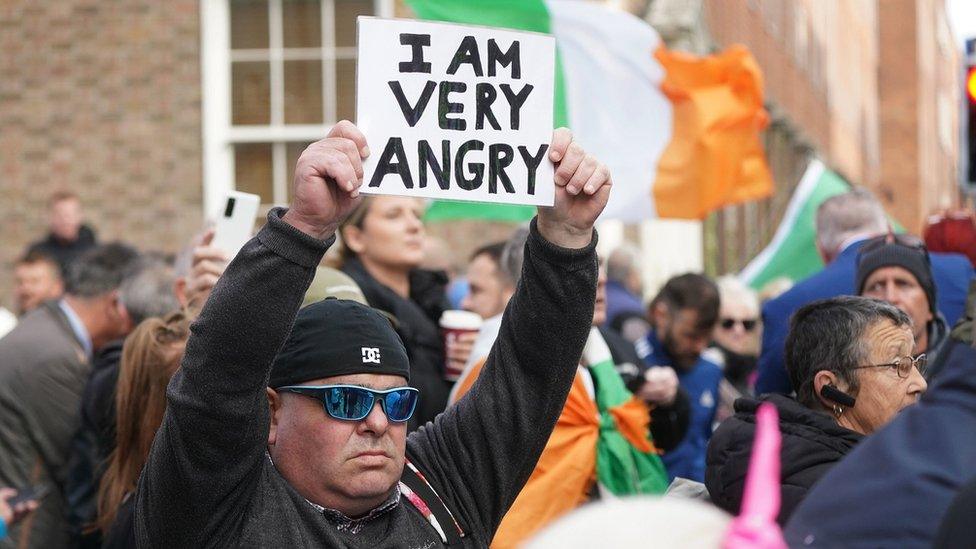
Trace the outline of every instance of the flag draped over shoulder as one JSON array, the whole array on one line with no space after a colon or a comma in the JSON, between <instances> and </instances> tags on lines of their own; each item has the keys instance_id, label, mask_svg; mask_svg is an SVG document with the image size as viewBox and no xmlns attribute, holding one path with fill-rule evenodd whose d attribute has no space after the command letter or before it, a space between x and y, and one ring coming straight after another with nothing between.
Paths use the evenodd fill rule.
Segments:
<instances>
[{"instance_id":1,"label":"flag draped over shoulder","mask_svg":"<svg viewBox=\"0 0 976 549\"><path fill-rule=\"evenodd\" d=\"M507 549L517 547L549 523L588 501L595 481L615 496L664 493L668 484L667 474L651 439L649 407L629 392L616 370L608 347L597 329L592 328L584 355L592 385L585 382L582 367L575 378L563 409L533 472L501 523L491 545L493 549ZM485 364L484 358L466 370L451 393L450 404L456 403L473 386Z\"/></svg>"},{"instance_id":2,"label":"flag draped over shoulder","mask_svg":"<svg viewBox=\"0 0 976 549\"><path fill-rule=\"evenodd\" d=\"M601 218L632 222L661 217L700 219L713 209L770 195L773 187L758 136L768 120L763 107L762 78L755 60L741 45L718 55L701 58L665 50L657 32L646 22L626 12L586 0L406 0L410 8L421 19L507 28L551 34L556 42L554 126L568 126L581 146L610 167L614 184L609 203ZM522 222L534 216L535 207L493 204L435 201L428 210L427 220L478 219Z\"/></svg>"}]
</instances>

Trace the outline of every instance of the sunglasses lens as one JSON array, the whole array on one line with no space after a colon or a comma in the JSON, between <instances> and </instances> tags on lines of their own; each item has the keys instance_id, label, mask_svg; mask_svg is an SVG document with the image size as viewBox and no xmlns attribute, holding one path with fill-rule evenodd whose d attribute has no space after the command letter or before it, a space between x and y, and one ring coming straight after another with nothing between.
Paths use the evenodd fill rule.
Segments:
<instances>
[{"instance_id":1,"label":"sunglasses lens","mask_svg":"<svg viewBox=\"0 0 976 549\"><path fill-rule=\"evenodd\" d=\"M326 396L325 404L327 412L332 416L338 419L351 420L359 420L365 418L372 408L374 401L373 394L367 390L350 387L332 387Z\"/></svg>"},{"instance_id":2,"label":"sunglasses lens","mask_svg":"<svg viewBox=\"0 0 976 549\"><path fill-rule=\"evenodd\" d=\"M727 318L728 319L723 319L721 322L721 327L726 330L729 330L733 328L735 324L735 320Z\"/></svg>"},{"instance_id":3,"label":"sunglasses lens","mask_svg":"<svg viewBox=\"0 0 976 549\"><path fill-rule=\"evenodd\" d=\"M751 331L755 328L757 324L757 320L748 319L750 320L743 320L742 323L746 331Z\"/></svg>"},{"instance_id":4,"label":"sunglasses lens","mask_svg":"<svg viewBox=\"0 0 976 549\"><path fill-rule=\"evenodd\" d=\"M385 403L385 409L388 417L391 421L398 422L407 421L413 414L418 398L418 392L407 389L401 389L386 394Z\"/></svg>"}]
</instances>

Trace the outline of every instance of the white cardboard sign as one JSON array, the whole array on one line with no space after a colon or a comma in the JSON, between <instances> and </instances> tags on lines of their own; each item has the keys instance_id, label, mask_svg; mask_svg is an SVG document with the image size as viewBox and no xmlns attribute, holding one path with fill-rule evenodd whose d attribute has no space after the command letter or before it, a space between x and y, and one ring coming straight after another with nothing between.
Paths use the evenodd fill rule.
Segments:
<instances>
[{"instance_id":1,"label":"white cardboard sign","mask_svg":"<svg viewBox=\"0 0 976 549\"><path fill-rule=\"evenodd\" d=\"M553 206L553 164L548 158L553 118L554 39L547 35L473 26L362 17L358 18L357 125L364 133L372 153L364 163L363 193L386 194L469 201Z\"/></svg>"}]
</instances>

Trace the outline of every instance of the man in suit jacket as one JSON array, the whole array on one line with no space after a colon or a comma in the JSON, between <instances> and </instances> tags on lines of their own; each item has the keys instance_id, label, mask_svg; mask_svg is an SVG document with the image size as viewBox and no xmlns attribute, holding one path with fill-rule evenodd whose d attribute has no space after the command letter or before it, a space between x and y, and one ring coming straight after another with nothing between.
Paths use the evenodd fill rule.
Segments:
<instances>
[{"instance_id":1,"label":"man in suit jacket","mask_svg":"<svg viewBox=\"0 0 976 549\"><path fill-rule=\"evenodd\" d=\"M791 315L800 307L815 300L842 295L855 295L856 257L865 239L888 232L888 224L883 209L874 196L864 189L856 189L850 192L829 198L819 206L816 217L817 247L826 267L822 270L798 283L792 289L763 305L763 337L756 386L757 394L773 392L788 394L793 391L784 364L784 343ZM951 327L964 311L968 285L974 274L972 266L964 256L957 254L933 254L931 256L932 270L936 285L938 308Z\"/></svg>"},{"instance_id":2,"label":"man in suit jacket","mask_svg":"<svg viewBox=\"0 0 976 549\"><path fill-rule=\"evenodd\" d=\"M119 288L140 267L139 256L135 250L119 243L97 247L87 252L70 267L66 279L66 296L58 301L49 301L25 316L14 330L0 340L0 485L16 487L47 485L52 489L40 502L38 511L10 531L10 536L0 543L0 547L65 547L68 539L65 504L62 489L70 441L78 425L80 397L91 370L90 361L93 353L109 342L123 337L131 328L131 319L120 297Z\"/></svg>"}]
</instances>

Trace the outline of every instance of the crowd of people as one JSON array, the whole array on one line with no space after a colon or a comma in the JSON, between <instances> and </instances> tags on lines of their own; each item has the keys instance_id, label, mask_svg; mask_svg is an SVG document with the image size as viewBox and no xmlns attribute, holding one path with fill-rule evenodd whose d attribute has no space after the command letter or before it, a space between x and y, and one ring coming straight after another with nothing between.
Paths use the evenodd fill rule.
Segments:
<instances>
[{"instance_id":1,"label":"crowd of people","mask_svg":"<svg viewBox=\"0 0 976 549\"><path fill-rule=\"evenodd\" d=\"M564 130L555 131L548 156L555 164L556 203L502 241L484 243L453 276L432 267L422 199L359 195L367 143L355 125L344 121L298 158L290 207L272 209L261 231L234 257L213 245L214 229L204 230L173 257L97 240L76 194L60 191L48 201L50 234L27 247L14 265L14 308L0 341L0 547L83 547L312 546L345 547L591 547L596 543L626 546L656 541L673 547L966 547L976 539L976 352L974 346L976 231L972 216L949 215L931 220L924 239L892 231L878 200L861 188L826 199L816 213L816 244L826 267L791 287L757 292L735 277L687 273L672 277L645 300L640 251L626 245L598 258L594 226L612 190L612 176ZM446 322L457 307L478 321L447 336Z\"/></svg>"}]
</instances>

